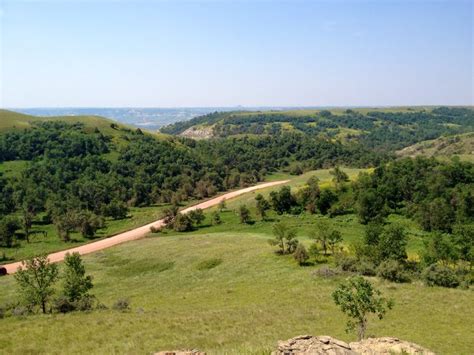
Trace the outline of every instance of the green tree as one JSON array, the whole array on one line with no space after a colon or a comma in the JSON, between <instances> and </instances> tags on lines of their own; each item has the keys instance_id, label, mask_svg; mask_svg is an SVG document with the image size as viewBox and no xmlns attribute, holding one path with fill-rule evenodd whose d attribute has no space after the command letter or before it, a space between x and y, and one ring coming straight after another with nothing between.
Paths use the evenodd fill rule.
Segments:
<instances>
[{"instance_id":1,"label":"green tree","mask_svg":"<svg viewBox=\"0 0 474 355\"><path fill-rule=\"evenodd\" d=\"M244 224L248 224L252 222L250 211L247 207L246 205L241 205L239 208L238 212L240 220L240 223Z\"/></svg>"},{"instance_id":2,"label":"green tree","mask_svg":"<svg viewBox=\"0 0 474 355\"><path fill-rule=\"evenodd\" d=\"M288 225L282 222L280 222L273 225L273 234L275 237L275 239L268 240L271 245L278 246L279 248L278 252L281 254L290 254L294 252L298 244L298 240L296 238L296 231L288 226Z\"/></svg>"},{"instance_id":3,"label":"green tree","mask_svg":"<svg viewBox=\"0 0 474 355\"><path fill-rule=\"evenodd\" d=\"M300 266L305 265L309 258L309 255L306 249L303 244L299 243L296 248L293 254L294 259L297 261Z\"/></svg>"},{"instance_id":4,"label":"green tree","mask_svg":"<svg viewBox=\"0 0 474 355\"><path fill-rule=\"evenodd\" d=\"M288 213L291 209L291 207L295 204L295 200L291 192L290 186L282 186L279 191L272 191L270 194L270 201L273 209L279 214Z\"/></svg>"},{"instance_id":5,"label":"green tree","mask_svg":"<svg viewBox=\"0 0 474 355\"><path fill-rule=\"evenodd\" d=\"M29 307L33 307L37 306L41 307L42 312L46 313L47 304L54 292L53 286L58 278L58 270L57 265L50 263L46 255L27 260L22 262L22 266L18 268L18 269L14 276L19 287L19 291L21 296Z\"/></svg>"},{"instance_id":6,"label":"green tree","mask_svg":"<svg viewBox=\"0 0 474 355\"><path fill-rule=\"evenodd\" d=\"M451 235L443 234L439 232L435 232L431 237L425 244L425 248L422 254L422 259L425 265L430 265L439 262L446 266L457 261L459 257L458 253L452 239L453 239Z\"/></svg>"},{"instance_id":7,"label":"green tree","mask_svg":"<svg viewBox=\"0 0 474 355\"><path fill-rule=\"evenodd\" d=\"M172 224L173 229L178 232L184 232L193 230L193 222L190 217L186 214L178 213L175 218Z\"/></svg>"},{"instance_id":8,"label":"green tree","mask_svg":"<svg viewBox=\"0 0 474 355\"><path fill-rule=\"evenodd\" d=\"M345 282L339 285L337 289L333 292L332 296L335 302L349 318L346 329L347 332L357 330L357 334L359 341L363 339L367 328L368 318L370 314L375 314L379 319L383 318L387 310L393 308L393 301L383 298L380 291L375 289L373 285L362 277L358 276L349 279Z\"/></svg>"},{"instance_id":9,"label":"green tree","mask_svg":"<svg viewBox=\"0 0 474 355\"><path fill-rule=\"evenodd\" d=\"M218 225L222 223L222 221L220 215L218 211L216 211L212 213L211 220L213 225Z\"/></svg>"},{"instance_id":10,"label":"green tree","mask_svg":"<svg viewBox=\"0 0 474 355\"><path fill-rule=\"evenodd\" d=\"M332 170L331 169L330 173L333 177L332 181L333 181L335 185L337 190L341 190L343 188L344 184L344 183L349 181L349 176L341 169L337 166Z\"/></svg>"},{"instance_id":11,"label":"green tree","mask_svg":"<svg viewBox=\"0 0 474 355\"><path fill-rule=\"evenodd\" d=\"M342 242L343 240L342 235L339 230L334 230L329 234L328 243L329 247L331 250L332 255L334 255L336 250L336 246Z\"/></svg>"},{"instance_id":12,"label":"green tree","mask_svg":"<svg viewBox=\"0 0 474 355\"><path fill-rule=\"evenodd\" d=\"M257 213L263 221L264 220L265 220L267 212L270 208L270 203L260 194L258 194L255 198L256 202L257 200L256 205Z\"/></svg>"},{"instance_id":13,"label":"green tree","mask_svg":"<svg viewBox=\"0 0 474 355\"><path fill-rule=\"evenodd\" d=\"M188 214L191 219L197 226L201 225L205 218L205 216L202 209L198 208L197 209L191 210Z\"/></svg>"},{"instance_id":14,"label":"green tree","mask_svg":"<svg viewBox=\"0 0 474 355\"><path fill-rule=\"evenodd\" d=\"M81 300L84 296L88 295L89 290L93 287L92 278L90 275L86 275L85 268L79 253L67 253L64 260L65 269L63 279L63 293L70 302L75 302Z\"/></svg>"},{"instance_id":15,"label":"green tree","mask_svg":"<svg viewBox=\"0 0 474 355\"><path fill-rule=\"evenodd\" d=\"M105 216L113 218L115 220L123 219L126 218L129 211L127 204L117 199L113 199L109 204L105 206L104 210L104 214Z\"/></svg>"},{"instance_id":16,"label":"green tree","mask_svg":"<svg viewBox=\"0 0 474 355\"><path fill-rule=\"evenodd\" d=\"M396 224L392 224L385 228L381 236L377 247L378 253L380 260L384 260L391 259L396 260L402 263L406 262L407 256L406 250L407 240L407 236L404 227Z\"/></svg>"},{"instance_id":17,"label":"green tree","mask_svg":"<svg viewBox=\"0 0 474 355\"><path fill-rule=\"evenodd\" d=\"M20 229L20 224L18 220L14 217L10 216L6 216L0 220L0 241L3 246L7 247L11 247L13 244L14 237L17 230Z\"/></svg>"}]
</instances>

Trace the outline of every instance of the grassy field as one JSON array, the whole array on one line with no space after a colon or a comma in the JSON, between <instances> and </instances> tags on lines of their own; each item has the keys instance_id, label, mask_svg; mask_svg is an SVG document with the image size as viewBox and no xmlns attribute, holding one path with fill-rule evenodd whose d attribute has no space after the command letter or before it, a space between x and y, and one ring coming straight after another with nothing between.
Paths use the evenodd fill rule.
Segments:
<instances>
[{"instance_id":1,"label":"grassy field","mask_svg":"<svg viewBox=\"0 0 474 355\"><path fill-rule=\"evenodd\" d=\"M0 347L4 353L12 354L39 353L144 354L163 349L198 348L213 354L265 354L275 347L276 341L300 334L328 334L347 341L355 340L344 332L345 320L332 301L331 293L343 277L322 278L313 274L316 267L298 267L290 257L278 257L266 241L267 236L257 233L242 233L226 232L213 234L160 236L126 244L85 257L87 269L94 277L95 286L94 293L101 301L109 306L119 298L129 298L132 310L125 313L109 310L61 315L41 315L0 320L3 329L9 329L0 334ZM389 335L415 342L443 354L470 354L474 345L469 325L474 316L473 293L469 291L425 287L418 283L403 285L384 283L373 279L386 295L394 298L396 305L383 321L372 320L367 333L378 336ZM13 277L0 278L0 302L16 297ZM212 259L220 259L222 263L211 269L202 269Z\"/></svg>"},{"instance_id":2,"label":"grassy field","mask_svg":"<svg viewBox=\"0 0 474 355\"><path fill-rule=\"evenodd\" d=\"M282 219L297 229L298 238L309 246L308 233L323 218L341 230L346 247L363 236L363 228L352 214L331 219L320 216L284 216L270 215L271 222L256 221L253 225L240 225L233 209L246 202L253 212L255 192L227 202L227 209L222 214L223 223L218 226L209 226L209 211L202 227L191 233L168 232L151 235L145 239L128 243L84 257L87 269L94 277L94 294L110 309L85 313L44 315L0 319L0 327L9 330L0 333L0 349L7 354L41 353L144 354L160 350L188 348L199 348L211 354L265 354L275 348L277 340L289 338L300 334L329 335L348 341L355 340L354 336L344 333L345 318L332 301L331 294L345 275L325 279L314 274L320 265L299 267L290 256L277 256L267 241L271 236L271 227L276 220ZM395 306L383 321L371 320L367 334L378 336L390 335L414 342L442 354L471 354L474 347L470 324L474 318L474 295L472 291L423 286L419 281L409 284L393 284L373 278L373 282L388 296L395 300ZM410 253L415 255L424 235L413 222L397 216L391 216L390 220L405 224L410 232ZM14 277L8 276L0 279L0 305L16 297ZM329 184L327 171L318 171L295 177L289 185L296 187L313 174L318 175L323 183ZM109 308L119 298L128 298L131 303L131 311L121 312ZM354 176L358 171L349 171ZM272 189L266 189L265 196Z\"/></svg>"}]
</instances>

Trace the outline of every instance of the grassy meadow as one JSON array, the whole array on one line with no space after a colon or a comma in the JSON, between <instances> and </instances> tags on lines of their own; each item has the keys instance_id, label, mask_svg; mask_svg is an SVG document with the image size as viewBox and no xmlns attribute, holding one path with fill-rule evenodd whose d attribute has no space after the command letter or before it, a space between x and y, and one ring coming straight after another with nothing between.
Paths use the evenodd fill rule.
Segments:
<instances>
[{"instance_id":1,"label":"grassy meadow","mask_svg":"<svg viewBox=\"0 0 474 355\"><path fill-rule=\"evenodd\" d=\"M353 215L339 216L332 219L318 215L281 216L271 213L267 222L257 221L251 225L241 225L234 210L241 204L247 204L255 217L255 197L258 191L227 201L227 208L221 214L223 224L210 226L210 213L216 208L206 211L206 219L200 228L190 233L169 232L150 234L148 238L124 244L83 257L87 270L94 278L93 294L110 309L82 313L39 315L1 319L0 324L5 331L0 334L0 352L11 354L63 353L118 354L147 354L160 350L198 348L210 354L269 354L279 340L302 334L329 335L347 341L356 340L354 335L345 333L345 317L334 304L330 294L346 276L322 277L315 272L322 264L299 267L291 256L278 256L268 243L273 223L281 219L296 228L299 240L308 245L312 242L308 237L313 226L323 219L340 230L347 248L362 237L364 230ZM474 292L467 290L427 287L417 281L410 284L395 284L371 278L385 295L394 299L395 306L382 321L372 319L367 334L377 336L394 336L417 343L441 354L471 354L474 344L470 325L474 316ZM409 252L414 258L425 236L412 221L392 215L390 220L405 224L410 234ZM12 276L0 278L0 305L16 298L16 286ZM319 176L322 185L331 183L328 171L324 170L293 177L289 185L296 188L313 175ZM124 298L130 301L132 310L124 312L111 309L114 302ZM275 180L285 178L284 173L271 177ZM264 196L279 186L263 190ZM346 170L353 178L358 170Z\"/></svg>"}]
</instances>

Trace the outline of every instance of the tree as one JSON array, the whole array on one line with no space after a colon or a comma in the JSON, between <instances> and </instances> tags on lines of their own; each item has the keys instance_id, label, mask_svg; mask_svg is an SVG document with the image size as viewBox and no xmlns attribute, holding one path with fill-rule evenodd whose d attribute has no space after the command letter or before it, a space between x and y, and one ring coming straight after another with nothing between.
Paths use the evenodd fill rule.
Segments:
<instances>
[{"instance_id":1,"label":"tree","mask_svg":"<svg viewBox=\"0 0 474 355\"><path fill-rule=\"evenodd\" d=\"M75 230L78 225L78 216L76 211L72 210L67 210L62 214L55 213L53 216L53 222L61 239L66 242L70 241L70 233Z\"/></svg>"},{"instance_id":2,"label":"tree","mask_svg":"<svg viewBox=\"0 0 474 355\"><path fill-rule=\"evenodd\" d=\"M324 256L327 256L327 252L329 247L334 255L335 250L335 246L343 240L340 232L332 228L327 221L321 220L316 226L316 230L312 231L310 237L320 244L322 251L323 249Z\"/></svg>"},{"instance_id":3,"label":"tree","mask_svg":"<svg viewBox=\"0 0 474 355\"><path fill-rule=\"evenodd\" d=\"M297 261L300 266L305 265L305 264L309 258L309 255L306 249L303 244L299 243L296 248L293 254L294 259Z\"/></svg>"},{"instance_id":4,"label":"tree","mask_svg":"<svg viewBox=\"0 0 474 355\"><path fill-rule=\"evenodd\" d=\"M383 318L387 310L393 308L393 301L381 297L381 292L373 287L371 283L360 276L349 278L346 282L339 285L337 289L333 292L332 296L335 302L349 318L345 332L349 332L357 329L357 335L359 341L363 339L367 328L368 316L374 313L379 319Z\"/></svg>"},{"instance_id":5,"label":"tree","mask_svg":"<svg viewBox=\"0 0 474 355\"><path fill-rule=\"evenodd\" d=\"M316 205L317 209L322 213L320 214L326 215L330 208L333 203L337 201L338 197L337 196L332 190L328 189L323 189L320 194L319 198L316 201Z\"/></svg>"},{"instance_id":6,"label":"tree","mask_svg":"<svg viewBox=\"0 0 474 355\"><path fill-rule=\"evenodd\" d=\"M453 230L454 242L456 248L459 256L463 260L468 262L472 265L474 262L474 224L465 225L456 225Z\"/></svg>"},{"instance_id":7,"label":"tree","mask_svg":"<svg viewBox=\"0 0 474 355\"><path fill-rule=\"evenodd\" d=\"M19 220L14 217L9 216L2 218L0 221L0 241L2 245L6 247L10 247L12 246L14 237L17 230L20 229L20 225Z\"/></svg>"},{"instance_id":8,"label":"tree","mask_svg":"<svg viewBox=\"0 0 474 355\"><path fill-rule=\"evenodd\" d=\"M213 212L211 218L213 226L214 225L218 225L222 223L222 221L220 215L218 211L214 211L216 212Z\"/></svg>"},{"instance_id":9,"label":"tree","mask_svg":"<svg viewBox=\"0 0 474 355\"><path fill-rule=\"evenodd\" d=\"M85 274L85 268L83 264L79 253L67 253L65 257L64 262L65 267L63 279L64 279L63 286L63 293L70 302L74 302L78 301L88 294L88 291L93 287L92 280L91 276Z\"/></svg>"},{"instance_id":10,"label":"tree","mask_svg":"<svg viewBox=\"0 0 474 355\"><path fill-rule=\"evenodd\" d=\"M295 230L291 229L285 223L281 222L273 225L273 232L275 239L268 240L270 244L279 247L279 254L290 254L294 252L298 244L298 240L296 238L296 234Z\"/></svg>"},{"instance_id":11,"label":"tree","mask_svg":"<svg viewBox=\"0 0 474 355\"><path fill-rule=\"evenodd\" d=\"M103 218L87 210L82 210L77 215L76 224L76 228L78 228L81 234L85 238L92 238L96 235L97 230L104 227L104 222Z\"/></svg>"},{"instance_id":12,"label":"tree","mask_svg":"<svg viewBox=\"0 0 474 355\"><path fill-rule=\"evenodd\" d=\"M46 313L46 307L49 300L54 292L53 286L58 278L58 269L56 264L51 264L46 255L27 260L22 262L22 266L20 266L14 276L17 282L21 296L29 307L40 306L43 313Z\"/></svg>"},{"instance_id":13,"label":"tree","mask_svg":"<svg viewBox=\"0 0 474 355\"><path fill-rule=\"evenodd\" d=\"M439 232L435 232L431 237L425 244L425 248L422 257L423 262L428 266L435 263L440 262L447 267L451 262L455 262L459 259L459 255L456 249L452 239L453 239L451 235L443 234Z\"/></svg>"},{"instance_id":14,"label":"tree","mask_svg":"<svg viewBox=\"0 0 474 355\"><path fill-rule=\"evenodd\" d=\"M104 214L105 216L113 218L115 220L122 219L126 218L129 210L127 204L117 199L113 199L109 204L105 206L104 210Z\"/></svg>"},{"instance_id":15,"label":"tree","mask_svg":"<svg viewBox=\"0 0 474 355\"><path fill-rule=\"evenodd\" d=\"M407 241L407 236L404 227L396 224L392 224L385 228L381 235L377 248L378 254L381 260L393 259L403 263L406 261L407 257L406 249Z\"/></svg>"},{"instance_id":16,"label":"tree","mask_svg":"<svg viewBox=\"0 0 474 355\"><path fill-rule=\"evenodd\" d=\"M186 214L178 213L175 218L172 225L174 230L178 232L184 232L193 230L193 222L191 219L188 214Z\"/></svg>"},{"instance_id":17,"label":"tree","mask_svg":"<svg viewBox=\"0 0 474 355\"><path fill-rule=\"evenodd\" d=\"M191 210L188 214L192 221L197 225L201 225L205 218L205 216L202 209L198 208L197 209Z\"/></svg>"},{"instance_id":18,"label":"tree","mask_svg":"<svg viewBox=\"0 0 474 355\"><path fill-rule=\"evenodd\" d=\"M343 188L344 183L349 181L349 178L347 174L341 169L337 166L332 170L331 169L330 173L333 177L333 181L335 185L337 190L341 190L342 186Z\"/></svg>"},{"instance_id":19,"label":"tree","mask_svg":"<svg viewBox=\"0 0 474 355\"><path fill-rule=\"evenodd\" d=\"M240 220L240 223L244 224L248 224L251 223L251 218L250 211L247 207L246 205L241 205L239 208L238 212Z\"/></svg>"},{"instance_id":20,"label":"tree","mask_svg":"<svg viewBox=\"0 0 474 355\"><path fill-rule=\"evenodd\" d=\"M291 193L291 188L288 186L284 186L278 191L272 191L270 194L270 199L272 207L278 214L288 213L291 209L295 202L293 195Z\"/></svg>"},{"instance_id":21,"label":"tree","mask_svg":"<svg viewBox=\"0 0 474 355\"><path fill-rule=\"evenodd\" d=\"M383 195L378 193L375 189L371 188L359 192L357 203L357 211L359 220L362 224L366 224L371 221L379 220L385 216L386 214L383 197Z\"/></svg>"},{"instance_id":22,"label":"tree","mask_svg":"<svg viewBox=\"0 0 474 355\"><path fill-rule=\"evenodd\" d=\"M258 194L255 198L256 202L257 201L256 205L257 213L261 218L263 220L265 220L266 216L266 212L270 209L270 203L260 194Z\"/></svg>"},{"instance_id":23,"label":"tree","mask_svg":"<svg viewBox=\"0 0 474 355\"><path fill-rule=\"evenodd\" d=\"M338 230L334 230L329 234L328 243L329 247L331 250L332 255L336 254L335 253L336 246L343 241L343 239L341 234Z\"/></svg>"}]
</instances>

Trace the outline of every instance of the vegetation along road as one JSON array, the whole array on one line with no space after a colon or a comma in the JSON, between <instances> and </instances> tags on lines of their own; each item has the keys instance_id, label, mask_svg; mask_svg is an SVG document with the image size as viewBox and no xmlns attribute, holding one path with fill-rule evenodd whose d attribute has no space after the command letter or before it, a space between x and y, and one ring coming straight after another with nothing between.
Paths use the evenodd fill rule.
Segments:
<instances>
[{"instance_id":1,"label":"vegetation along road","mask_svg":"<svg viewBox=\"0 0 474 355\"><path fill-rule=\"evenodd\" d=\"M53 253L48 256L50 262L58 262L62 261L67 253L77 252L81 254L87 254L101 250L126 242L142 238L149 233L151 227L159 228L164 226L164 218L126 232L121 233L109 238L104 239L77 247ZM252 191L277 185L283 184L289 182L289 180L281 180L260 184L234 191L229 192L214 198L186 208L180 213L187 213L196 209L205 209L217 205L223 200L227 200ZM8 264L2 266L6 268L8 274L11 274L17 271L18 267L21 266L21 261Z\"/></svg>"}]
</instances>

